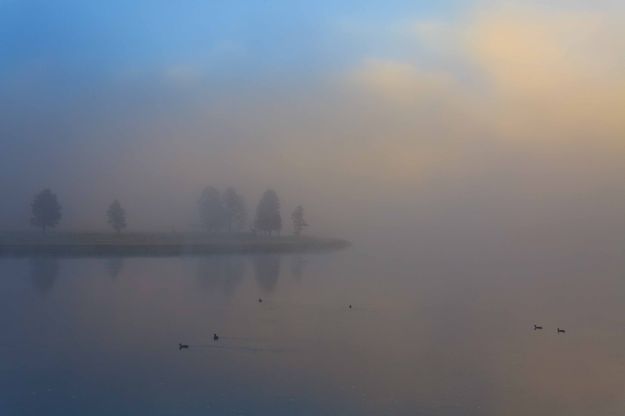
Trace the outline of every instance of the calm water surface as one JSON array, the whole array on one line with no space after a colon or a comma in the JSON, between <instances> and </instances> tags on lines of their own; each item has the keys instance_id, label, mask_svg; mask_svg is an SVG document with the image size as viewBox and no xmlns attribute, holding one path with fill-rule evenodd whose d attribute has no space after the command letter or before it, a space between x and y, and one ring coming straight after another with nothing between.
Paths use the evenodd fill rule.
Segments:
<instances>
[{"instance_id":1,"label":"calm water surface","mask_svg":"<svg viewBox=\"0 0 625 416\"><path fill-rule=\"evenodd\" d=\"M337 253L272 256L221 256L201 258L51 259L0 259L0 415L520 415L625 415L625 270L621 256L605 254L554 256L527 253L515 256L485 256L481 253L443 256L432 253L420 255L376 254L355 248ZM554 333L557 325L568 330L564 336ZM544 331L532 331L533 323L544 324ZM179 342L191 345L188 350L178 351ZM217 343L211 339L214 332L222 337Z\"/></svg>"}]
</instances>

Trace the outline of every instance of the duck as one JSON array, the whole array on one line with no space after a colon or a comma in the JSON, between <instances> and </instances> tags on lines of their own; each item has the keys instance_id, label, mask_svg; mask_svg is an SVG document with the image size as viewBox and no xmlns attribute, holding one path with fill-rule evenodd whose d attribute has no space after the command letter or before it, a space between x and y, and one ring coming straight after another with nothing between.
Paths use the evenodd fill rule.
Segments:
<instances>
[{"instance_id":1,"label":"duck","mask_svg":"<svg viewBox=\"0 0 625 416\"><path fill-rule=\"evenodd\" d=\"M185 349L189 349L189 345L185 344L183 344L179 343L179 350Z\"/></svg>"},{"instance_id":2,"label":"duck","mask_svg":"<svg viewBox=\"0 0 625 416\"><path fill-rule=\"evenodd\" d=\"M557 331L558 335L560 333L565 333L567 332L563 329L560 329L558 326Z\"/></svg>"},{"instance_id":3,"label":"duck","mask_svg":"<svg viewBox=\"0 0 625 416\"><path fill-rule=\"evenodd\" d=\"M534 330L542 330L543 328L543 326L541 326L534 324Z\"/></svg>"},{"instance_id":4,"label":"duck","mask_svg":"<svg viewBox=\"0 0 625 416\"><path fill-rule=\"evenodd\" d=\"M215 333L213 335L213 339L214 341L218 341L219 340L219 336Z\"/></svg>"}]
</instances>

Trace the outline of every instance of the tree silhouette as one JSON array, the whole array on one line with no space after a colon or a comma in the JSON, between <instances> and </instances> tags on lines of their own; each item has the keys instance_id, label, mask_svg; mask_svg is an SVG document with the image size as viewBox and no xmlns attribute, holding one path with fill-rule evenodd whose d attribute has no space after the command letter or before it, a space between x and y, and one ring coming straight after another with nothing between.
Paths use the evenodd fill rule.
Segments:
<instances>
[{"instance_id":1,"label":"tree silhouette","mask_svg":"<svg viewBox=\"0 0 625 416\"><path fill-rule=\"evenodd\" d=\"M199 201L199 213L203 224L207 231L214 232L219 230L223 227L224 212L223 205L222 207L219 191L213 187L206 187L203 191Z\"/></svg>"},{"instance_id":2,"label":"tree silhouette","mask_svg":"<svg viewBox=\"0 0 625 416\"><path fill-rule=\"evenodd\" d=\"M61 216L61 207L57 199L56 195L46 188L36 195L31 205L32 211L31 225L41 228L44 233L48 227L55 227L60 222Z\"/></svg>"},{"instance_id":3,"label":"tree silhouette","mask_svg":"<svg viewBox=\"0 0 625 416\"><path fill-rule=\"evenodd\" d=\"M242 196L237 193L233 188L227 188L223 195L223 205L226 229L231 233L233 229L238 230L244 229L247 215L245 203Z\"/></svg>"},{"instance_id":4,"label":"tree silhouette","mask_svg":"<svg viewBox=\"0 0 625 416\"><path fill-rule=\"evenodd\" d=\"M109 207L107 211L108 222L115 231L119 233L127 227L125 210L122 207L118 200L115 200Z\"/></svg>"},{"instance_id":5,"label":"tree silhouette","mask_svg":"<svg viewBox=\"0 0 625 416\"><path fill-rule=\"evenodd\" d=\"M291 216L293 224L293 228L295 236L299 236L305 227L308 226L304 218L304 211L302 206L300 204L293 212Z\"/></svg>"},{"instance_id":6,"label":"tree silhouette","mask_svg":"<svg viewBox=\"0 0 625 416\"><path fill-rule=\"evenodd\" d=\"M273 231L281 232L282 222L280 212L280 203L276 192L272 190L267 190L263 195L257 207L255 223L255 228L260 231L268 233L270 236Z\"/></svg>"}]
</instances>

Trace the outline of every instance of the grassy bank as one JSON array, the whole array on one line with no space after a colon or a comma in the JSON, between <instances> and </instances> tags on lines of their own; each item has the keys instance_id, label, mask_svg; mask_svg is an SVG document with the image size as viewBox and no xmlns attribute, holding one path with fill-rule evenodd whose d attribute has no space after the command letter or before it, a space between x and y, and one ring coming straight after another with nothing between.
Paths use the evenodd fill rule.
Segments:
<instances>
[{"instance_id":1,"label":"grassy bank","mask_svg":"<svg viewBox=\"0 0 625 416\"><path fill-rule=\"evenodd\" d=\"M53 232L47 233L30 232L26 233L0 233L0 256L29 256L38 255L75 256L169 256L238 253L283 253L340 249L348 246L349 242L340 239L284 236L267 237L248 234L223 234L213 235L201 233L129 233L115 234L111 233L63 232Z\"/></svg>"}]
</instances>

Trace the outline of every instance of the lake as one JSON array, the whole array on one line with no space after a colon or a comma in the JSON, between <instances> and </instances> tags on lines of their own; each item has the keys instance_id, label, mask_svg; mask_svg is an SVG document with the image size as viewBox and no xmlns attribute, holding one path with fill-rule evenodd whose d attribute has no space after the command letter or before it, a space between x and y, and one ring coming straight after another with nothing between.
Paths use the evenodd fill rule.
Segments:
<instances>
[{"instance_id":1,"label":"lake","mask_svg":"<svg viewBox=\"0 0 625 416\"><path fill-rule=\"evenodd\" d=\"M613 252L562 256L537 253L485 256L477 251L442 255L434 250L417 255L374 251L356 247L342 251L312 254L152 258L0 258L0 415L347 415L625 415L625 276L622 257ZM534 323L544 325L544 330L533 331ZM557 326L565 329L567 334L556 334ZM178 343L190 345L179 351Z\"/></svg>"}]
</instances>

